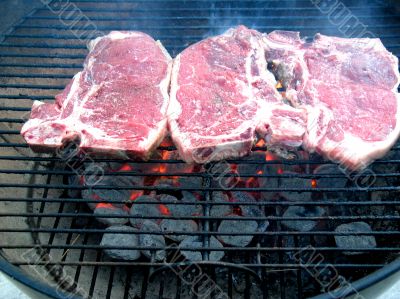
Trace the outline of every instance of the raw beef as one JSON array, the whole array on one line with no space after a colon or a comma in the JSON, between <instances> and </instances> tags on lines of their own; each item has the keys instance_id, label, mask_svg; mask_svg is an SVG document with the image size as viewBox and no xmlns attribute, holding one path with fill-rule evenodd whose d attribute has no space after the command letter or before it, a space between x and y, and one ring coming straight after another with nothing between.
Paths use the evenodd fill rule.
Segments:
<instances>
[{"instance_id":1,"label":"raw beef","mask_svg":"<svg viewBox=\"0 0 400 299\"><path fill-rule=\"evenodd\" d=\"M209 161L242 156L249 153L253 144L256 128L270 143L297 146L301 144L305 129L304 112L283 103L281 96L277 91L275 87L276 82L274 76L268 71L263 48L261 43L262 35L258 32L247 28L242 25L221 35L203 40L189 47L175 58L173 68L171 82L170 102L168 110L168 118L172 137L183 159L188 162L204 163Z\"/></svg>"},{"instance_id":2,"label":"raw beef","mask_svg":"<svg viewBox=\"0 0 400 299\"><path fill-rule=\"evenodd\" d=\"M273 31L264 38L266 60L274 62L277 76L283 81L283 85L287 87L286 95L295 107L300 107L307 110L307 131L304 137L303 147L310 152L316 151L331 160L338 162L343 166L355 170L364 168L374 160L381 157L391 148L398 138L400 130L400 114L399 107L400 99L397 89L399 82L398 59L387 51L379 39L356 38L350 39L331 37L317 34L312 42L308 43L301 39L298 32Z\"/></svg>"},{"instance_id":3,"label":"raw beef","mask_svg":"<svg viewBox=\"0 0 400 299\"><path fill-rule=\"evenodd\" d=\"M34 151L47 151L54 150L73 140L79 140L80 149L86 152L102 153L126 157L138 157L147 158L152 150L159 144L166 134L167 124L166 112L169 98L168 91L172 61L170 56L159 42L154 40L149 36L140 32L119 32L115 31L106 36L95 39L89 45L90 52L85 61L83 71L77 73L62 93L56 96L55 103L34 102L30 119L22 128L21 133Z\"/></svg>"}]
</instances>

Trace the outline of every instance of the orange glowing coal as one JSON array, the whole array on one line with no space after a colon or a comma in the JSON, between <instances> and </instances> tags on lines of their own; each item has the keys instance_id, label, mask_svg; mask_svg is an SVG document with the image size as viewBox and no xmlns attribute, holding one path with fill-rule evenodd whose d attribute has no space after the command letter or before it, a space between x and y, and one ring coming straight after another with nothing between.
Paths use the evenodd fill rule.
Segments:
<instances>
[{"instance_id":1,"label":"orange glowing coal","mask_svg":"<svg viewBox=\"0 0 400 299\"><path fill-rule=\"evenodd\" d=\"M153 172L154 171L161 173L166 173L167 171L167 164L164 164L162 163L157 166L153 168ZM164 160L168 160L169 158L169 152L165 150L161 151L161 159Z\"/></svg>"},{"instance_id":2,"label":"orange glowing coal","mask_svg":"<svg viewBox=\"0 0 400 299\"><path fill-rule=\"evenodd\" d=\"M96 208L106 208L111 209L115 209L117 208L110 203L98 203L96 206Z\"/></svg>"},{"instance_id":3,"label":"orange glowing coal","mask_svg":"<svg viewBox=\"0 0 400 299\"><path fill-rule=\"evenodd\" d=\"M165 147L172 146L174 145L171 139L171 138L168 137L164 139L163 140L160 145L161 147Z\"/></svg>"},{"instance_id":4,"label":"orange glowing coal","mask_svg":"<svg viewBox=\"0 0 400 299\"><path fill-rule=\"evenodd\" d=\"M139 197L143 195L143 191L137 190L133 190L130 195L129 199L132 201L134 201Z\"/></svg>"},{"instance_id":5,"label":"orange glowing coal","mask_svg":"<svg viewBox=\"0 0 400 299\"><path fill-rule=\"evenodd\" d=\"M257 173L258 175L262 175L263 173L263 171L262 170L258 170Z\"/></svg>"},{"instance_id":6,"label":"orange glowing coal","mask_svg":"<svg viewBox=\"0 0 400 299\"><path fill-rule=\"evenodd\" d=\"M277 173L281 175L282 173L283 175L283 170L280 166L279 168L278 166Z\"/></svg>"},{"instance_id":7,"label":"orange glowing coal","mask_svg":"<svg viewBox=\"0 0 400 299\"><path fill-rule=\"evenodd\" d=\"M256 144L255 146L257 147L261 147L265 146L266 143L265 142L263 139L260 139Z\"/></svg>"},{"instance_id":8,"label":"orange glowing coal","mask_svg":"<svg viewBox=\"0 0 400 299\"><path fill-rule=\"evenodd\" d=\"M311 184L312 188L316 188L317 187L317 183L316 179L312 179L311 182Z\"/></svg>"},{"instance_id":9,"label":"orange glowing coal","mask_svg":"<svg viewBox=\"0 0 400 299\"><path fill-rule=\"evenodd\" d=\"M116 171L132 171L133 169L133 168L130 164L126 163L125 163Z\"/></svg>"},{"instance_id":10,"label":"orange glowing coal","mask_svg":"<svg viewBox=\"0 0 400 299\"><path fill-rule=\"evenodd\" d=\"M282 88L283 87L281 82L279 80L275 86L277 89Z\"/></svg>"},{"instance_id":11,"label":"orange glowing coal","mask_svg":"<svg viewBox=\"0 0 400 299\"><path fill-rule=\"evenodd\" d=\"M248 188L255 188L259 186L258 181L258 179L254 177L249 177L251 178L247 179L245 183L247 189Z\"/></svg>"},{"instance_id":12,"label":"orange glowing coal","mask_svg":"<svg viewBox=\"0 0 400 299\"><path fill-rule=\"evenodd\" d=\"M271 161L275 160L275 158L273 154L267 151L265 155L265 160L267 161Z\"/></svg>"},{"instance_id":13,"label":"orange glowing coal","mask_svg":"<svg viewBox=\"0 0 400 299\"><path fill-rule=\"evenodd\" d=\"M167 216L171 215L171 213L166 205L162 204L160 204L159 207L159 209L162 215L167 215Z\"/></svg>"}]
</instances>

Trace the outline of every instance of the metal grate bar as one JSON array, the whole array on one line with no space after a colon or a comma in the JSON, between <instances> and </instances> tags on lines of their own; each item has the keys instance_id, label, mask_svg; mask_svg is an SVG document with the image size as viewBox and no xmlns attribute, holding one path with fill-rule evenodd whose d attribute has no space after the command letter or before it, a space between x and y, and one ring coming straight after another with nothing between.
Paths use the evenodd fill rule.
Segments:
<instances>
[{"instance_id":1,"label":"metal grate bar","mask_svg":"<svg viewBox=\"0 0 400 299\"><path fill-rule=\"evenodd\" d=\"M75 266L79 265L84 266L93 266L97 267L102 266L124 266L128 265L132 267L142 267L140 266L150 267L159 266L159 263L141 262L131 262L133 261L125 262L120 261L118 262L101 261L91 262L86 261L81 263L75 262L38 262L37 265L55 265L59 264L61 266ZM292 264L265 264L257 265L250 263L243 263L242 266L249 268L267 268L286 269L291 268L295 269L299 268L304 267L304 265ZM374 269L382 268L386 264L373 264L361 263L355 264L335 264L334 266L339 269L340 268L346 269L347 268L358 268L367 269L371 268ZM323 263L316 264L310 263L308 268L324 268L333 264ZM12 261L13 264L18 266L30 264L27 262ZM163 265L172 267L175 266L174 264L166 263ZM214 262L215 266L219 266L218 262ZM229 264L225 264L222 266L229 266Z\"/></svg>"},{"instance_id":2,"label":"metal grate bar","mask_svg":"<svg viewBox=\"0 0 400 299\"><path fill-rule=\"evenodd\" d=\"M242 216L241 219L244 220L267 220L271 221L294 220L339 220L343 221L344 220L348 221L353 220L400 220L400 216L385 216L363 215L358 216L325 216L313 217L311 216L293 217L275 216L259 217ZM62 212L64 213L0 213L0 217L51 217L57 217L76 218L77 216L75 213L68 213ZM179 217L167 216L143 216L140 218L147 219L171 219L194 220L234 220L238 218L230 216L224 217L200 216L183 216ZM134 216L130 216L102 215L102 217L107 218L118 218L122 217L127 218L134 218ZM91 218L97 217L91 213L82 213L78 216ZM226 235L247 235L242 233L235 233L223 233ZM252 234L256 235L261 233L254 232ZM208 234L212 234L212 232L205 232Z\"/></svg>"},{"instance_id":3,"label":"metal grate bar","mask_svg":"<svg viewBox=\"0 0 400 299\"><path fill-rule=\"evenodd\" d=\"M148 16L124 17L117 20L121 22L130 21L144 21L148 22L159 21L180 21L185 20L193 21L204 20L208 21L210 17L208 13L203 16L183 16L185 17L177 16L153 16L150 20ZM326 20L326 17L319 12L314 15L310 14L303 16L276 16L274 13L270 16L263 15L263 16L256 15L251 17L252 20L257 21L262 21L283 20L287 19L299 21L311 19L312 20ZM67 27L65 26L59 25L59 20L71 21L68 17L50 15L48 16L44 15L34 16L27 16L25 23L18 26L18 29L26 29L49 28L41 25L26 25L26 22L35 20L46 21L48 20L53 21L57 21L57 26L51 29L62 29ZM390 15L382 13L378 13L375 15L364 14L357 15L357 18L371 20L371 19L390 18L395 17L395 15ZM93 21L110 22L116 22L115 18L100 16L92 16L89 18ZM222 15L218 18L221 20L230 20L234 19L234 16L226 16ZM79 23L83 21L76 21Z\"/></svg>"},{"instance_id":4,"label":"metal grate bar","mask_svg":"<svg viewBox=\"0 0 400 299\"><path fill-rule=\"evenodd\" d=\"M264 202L249 202L243 201L242 204L252 206L277 206L281 205L286 206L294 205L309 206L376 206L396 206L400 204L400 201L340 201L340 199L337 201L328 201L330 200L322 201L301 201L301 200L293 202L294 201L283 201L279 200L271 202L268 201ZM98 200L88 200L80 198L65 198L61 197L55 198L48 197L43 199L44 198L9 198L0 198L0 201L13 202L43 202L56 203L60 202L73 203L98 203ZM234 205L235 203L228 202L224 203L214 203L213 201L212 205L215 206ZM193 203L183 202L181 203L175 203L177 205L193 205ZM108 203L115 203L115 200L109 200L105 199L101 202ZM205 205L208 203L200 201L195 204L198 205ZM144 203L147 204L155 204L152 202ZM166 204L170 203L174 203L166 201ZM317 230L315 233L318 234ZM313 232L309 234L313 234Z\"/></svg>"},{"instance_id":5,"label":"metal grate bar","mask_svg":"<svg viewBox=\"0 0 400 299\"><path fill-rule=\"evenodd\" d=\"M210 7L198 7L190 8L182 7L170 8L166 7L161 9L131 9L135 11L135 12L152 13L164 11L181 12L186 12L190 11L196 13L203 11L210 11ZM222 11L229 11L233 10L236 11L241 12L258 11L256 12L265 11L287 11L287 7L237 7L233 8L229 7L218 7L217 10ZM81 7L80 10L85 13L85 12L108 13L123 13L127 11L126 9L110 8L103 9L99 8L87 8ZM379 5L370 5L367 10L362 6L347 6L348 9L356 9L368 11L368 9L379 9L383 7ZM314 7L297 7L293 10L296 11L308 12L312 11L319 12L318 8ZM36 10L38 13L43 12L48 12L48 8L40 8ZM66 9L62 12L73 12L76 10L70 9Z\"/></svg>"}]
</instances>

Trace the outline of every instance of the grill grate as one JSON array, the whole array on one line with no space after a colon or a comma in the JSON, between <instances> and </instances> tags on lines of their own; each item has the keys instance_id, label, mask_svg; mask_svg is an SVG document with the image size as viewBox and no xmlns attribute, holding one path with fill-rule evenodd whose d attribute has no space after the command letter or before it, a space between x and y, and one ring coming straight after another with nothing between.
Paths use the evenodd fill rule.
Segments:
<instances>
[{"instance_id":1,"label":"grill grate","mask_svg":"<svg viewBox=\"0 0 400 299\"><path fill-rule=\"evenodd\" d=\"M56 280L60 279L53 270L62 267L87 296L98 298L180 298L195 297L201 287L199 283L193 287L170 273L189 266L190 262L172 262L169 257L166 263L144 258L134 261L108 260L102 250L121 247L99 246L104 230L86 204L98 202L69 195L67 190L83 190L87 188L79 184L69 184L67 179L76 173L58 156L32 154L19 135L19 129L27 117L33 100L52 101L73 75L78 72L87 53L86 38L91 36L91 30L79 30L79 39L73 30L88 23L83 19L70 26L72 13L78 10L96 25L96 30L104 34L111 30L141 30L161 40L173 57L189 45L207 36L220 33L231 26L241 24L266 32L276 29L297 30L304 36L311 36L318 32L342 37L346 29L350 29L339 15L325 13L328 3L320 10L309 1L294 0L278 1L157 1L86 1L73 1L62 13L57 8L59 1L52 2L49 7L38 8L24 18L1 37L0 52L0 122L1 150L0 243L1 253L10 263L43 281L43 268ZM359 188L354 179L361 180L367 176L352 174L345 187L311 185L311 181L344 178L343 174L315 174L311 172L274 174L270 173L256 174L250 171L239 173L242 179L276 179L279 183L276 187L238 186L234 191L246 191L254 194L284 192L293 194L312 193L312 198L292 201L280 197L273 200L241 202L241 205L263 207L267 217L243 216L242 220L268 220L270 225L265 232L254 232L252 242L246 247L214 247L210 245L210 236L237 235L242 233L222 233L211 229L216 222L234 218L210 216L210 209L217 204L211 200L213 192L225 189L214 184L215 176L234 177L238 174L210 173L207 168L191 173L168 171L161 174L166 178L199 178L198 185L181 187L95 185L93 190L139 190L175 193L185 190L200 192L203 199L195 203L202 207L202 214L178 219L195 219L200 225L200 231L184 234L200 236L203 242L203 248L187 248L202 252L201 269L231 298L302 298L317 295L323 287L316 279L314 270L332 266L348 281L352 282L392 262L400 252L398 240L400 219L398 193L400 189L400 145L396 145L387 156L375 162L371 167L375 174L375 182L367 188ZM343 1L350 12L374 34L381 38L386 47L396 55L400 55L400 18L395 9L376 0L363 5L358 1ZM273 167L310 169L318 165L331 165L315 155L305 159L301 155L293 160L274 159L266 161L243 159L227 160L228 165ZM364 253L359 255L346 255L343 250L335 246L334 236L371 235L377 239L378 247L369 249L351 248L345 251ZM284 211L291 206L324 207L327 212L324 216L284 217ZM333 231L337 225L356 221L366 221L374 231L366 233L341 233ZM287 229L282 222L301 219L318 221L320 225L311 231L296 231ZM116 176L158 178L160 173L152 171L141 173L134 171L108 172L104 176ZM181 160L154 158L147 162L133 162L139 166L148 165L183 166ZM27 251L40 244L38 253L44 255L32 267L32 260L22 258ZM312 253L323 255L323 261L313 260L305 264L289 256L296 254L305 257ZM209 259L210 251L222 251L226 253L222 261L214 262ZM300 179L310 183L301 187L287 187L291 179ZM90 163L77 157L68 161L68 165L82 165ZM93 161L100 164L120 162L116 159L98 158ZM175 253L175 247L151 247L152 250L163 249ZM160 146L159 152L175 150L173 146ZM255 147L254 152L265 153L267 147ZM226 202L217 205L234 206L238 203ZM211 297L217 298L218 292L214 289ZM129 247L140 250L140 245ZM163 216L158 218L170 218L175 216ZM115 229L113 233L125 233Z\"/></svg>"}]
</instances>

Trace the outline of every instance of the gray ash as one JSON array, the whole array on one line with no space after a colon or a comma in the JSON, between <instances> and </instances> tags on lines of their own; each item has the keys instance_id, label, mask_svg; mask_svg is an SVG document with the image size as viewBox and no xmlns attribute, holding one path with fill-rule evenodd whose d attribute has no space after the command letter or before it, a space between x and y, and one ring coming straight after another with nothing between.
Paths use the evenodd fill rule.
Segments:
<instances>
[{"instance_id":1,"label":"gray ash","mask_svg":"<svg viewBox=\"0 0 400 299\"><path fill-rule=\"evenodd\" d=\"M97 206L94 211L94 215L95 215L97 220L107 225L112 226L119 225L123 225L129 222L128 215L130 214L124 208L120 208L115 206L111 204L99 203L101 204L97 204ZM103 217L101 217L105 215L111 215L120 216L122 217L115 218Z\"/></svg>"},{"instance_id":2,"label":"gray ash","mask_svg":"<svg viewBox=\"0 0 400 299\"><path fill-rule=\"evenodd\" d=\"M160 202L165 202L165 205L168 209L171 215L179 217L190 216L202 213L201 212L201 206L194 204L183 204L186 203L196 203L197 199L194 195L187 191L183 191L183 197L179 200L174 196L166 194L161 194L159 197Z\"/></svg>"},{"instance_id":3,"label":"gray ash","mask_svg":"<svg viewBox=\"0 0 400 299\"><path fill-rule=\"evenodd\" d=\"M320 217L326 214L324 209L320 207L316 206L307 207L301 206L291 206L284 212L283 217L300 218L297 220L283 220L282 223L283 225L292 230L305 232L310 231L316 227L318 223L318 220L302 220L301 217Z\"/></svg>"},{"instance_id":4,"label":"gray ash","mask_svg":"<svg viewBox=\"0 0 400 299\"><path fill-rule=\"evenodd\" d=\"M232 192L232 198L234 202L238 202L241 212L242 216L247 217L255 217L264 218L265 214L262 206L254 205L247 205L239 204L243 202L257 203L257 200L250 194L246 192L242 192L238 191L240 192ZM266 220L259 220L257 221L258 225L257 232L262 232L266 230L270 223Z\"/></svg>"},{"instance_id":5,"label":"gray ash","mask_svg":"<svg viewBox=\"0 0 400 299\"><path fill-rule=\"evenodd\" d=\"M147 220L142 223L141 232L148 232L148 234L139 234L139 242L141 246L146 247L165 247L165 241L164 237L160 234L153 234L156 232L161 232L160 226L151 221ZM154 254L154 260L159 261L164 260L166 256L165 250L157 250L154 252L154 250L141 250L142 254L148 258L152 258L153 252Z\"/></svg>"},{"instance_id":6,"label":"gray ash","mask_svg":"<svg viewBox=\"0 0 400 299\"><path fill-rule=\"evenodd\" d=\"M133 203L129 213L134 218L130 218L130 222L133 227L140 229L146 219L153 221L155 223L159 222L159 217L163 216L160 209L160 205L155 203L159 203L153 196L144 195L137 198ZM156 217L154 218L142 218L143 216L150 217ZM147 204L144 202L149 202Z\"/></svg>"},{"instance_id":7,"label":"gray ash","mask_svg":"<svg viewBox=\"0 0 400 299\"><path fill-rule=\"evenodd\" d=\"M242 233L246 235L220 235L218 238L225 244L237 247L242 247L246 246L250 243L253 238L253 234L258 231L258 223L253 220L245 220L238 216L230 215L233 217L237 217L237 219L227 220L223 220L220 224L218 230L219 233Z\"/></svg>"},{"instance_id":8,"label":"gray ash","mask_svg":"<svg viewBox=\"0 0 400 299\"><path fill-rule=\"evenodd\" d=\"M191 220L175 219L163 219L160 224L161 229L164 233L169 234L165 236L175 241L181 241L187 237L189 235L178 234L174 233L177 232L194 233L198 231L198 227L197 223Z\"/></svg>"},{"instance_id":9,"label":"gray ash","mask_svg":"<svg viewBox=\"0 0 400 299\"><path fill-rule=\"evenodd\" d=\"M336 188L344 188L346 185L348 181L347 177L346 177L344 172L335 164L324 164L315 168L313 172L314 174L323 175L329 175L329 178L326 178L322 177L317 179L317 186L321 188L329 188L334 186ZM330 177L333 176L335 177Z\"/></svg>"},{"instance_id":10,"label":"gray ash","mask_svg":"<svg viewBox=\"0 0 400 299\"><path fill-rule=\"evenodd\" d=\"M137 234L106 233L108 231L113 230L117 230L131 232L136 232L137 230L131 227L127 226L110 226L103 235L100 246L114 246L118 247L129 246L138 246L139 242L139 238L138 238ZM110 257L115 259L128 260L137 260L140 256L140 251L135 249L104 249L104 253Z\"/></svg>"},{"instance_id":11,"label":"gray ash","mask_svg":"<svg viewBox=\"0 0 400 299\"><path fill-rule=\"evenodd\" d=\"M124 189L112 189L113 186L120 187L127 187L132 186L131 181L127 177L123 176L104 176L101 180L97 185L92 188L86 189L82 191L82 198L89 200L97 200L101 203L103 200L112 201L113 206L114 205L117 207L122 208L128 203L131 195L132 190ZM95 210L97 203L88 203L89 207ZM100 186L111 186L107 189L96 189Z\"/></svg>"},{"instance_id":12,"label":"gray ash","mask_svg":"<svg viewBox=\"0 0 400 299\"><path fill-rule=\"evenodd\" d=\"M204 249L203 242L199 236L187 236L179 245L180 248L189 248L191 247ZM203 260L201 251L197 251L187 250L181 249L181 253L184 255L186 259L193 261L201 261ZM224 251L211 251L209 254L209 261L218 261L222 259L224 255ZM223 248L223 246L215 237L211 236L209 243L210 247L219 248Z\"/></svg>"},{"instance_id":13,"label":"gray ash","mask_svg":"<svg viewBox=\"0 0 400 299\"><path fill-rule=\"evenodd\" d=\"M352 235L341 235L343 236L336 235L335 240L336 244L339 248L344 250L353 248L370 249L375 248L377 245L374 235ZM343 224L338 226L335 230L335 232L340 233L365 233L372 232L371 227L367 223L363 222L351 222L353 223ZM354 255L361 254L364 252L350 251L345 251L342 253L349 255Z\"/></svg>"},{"instance_id":14,"label":"gray ash","mask_svg":"<svg viewBox=\"0 0 400 299\"><path fill-rule=\"evenodd\" d=\"M311 180L309 179L297 177L300 173L286 171L281 174L289 176L288 177L284 177L280 179L280 187L283 188L297 189L298 190L302 189L311 188L312 184ZM311 192L307 192L303 191L302 192L294 191L284 191L280 192L280 196L289 201L306 201L311 200Z\"/></svg>"},{"instance_id":15,"label":"gray ash","mask_svg":"<svg viewBox=\"0 0 400 299\"><path fill-rule=\"evenodd\" d=\"M210 211L210 216L213 217L223 217L227 215L233 214L233 205L223 205L213 204L216 203L227 203L229 202L229 198L226 193L219 191L214 191L212 194L212 205Z\"/></svg>"},{"instance_id":16,"label":"gray ash","mask_svg":"<svg viewBox=\"0 0 400 299\"><path fill-rule=\"evenodd\" d=\"M323 164L314 169L313 173L319 175L330 175L326 178L322 177L316 179L316 187L321 188L343 188L347 186L348 180L345 174L337 165L333 164ZM321 196L325 199L331 199L344 197L342 192L323 192Z\"/></svg>"}]
</instances>

